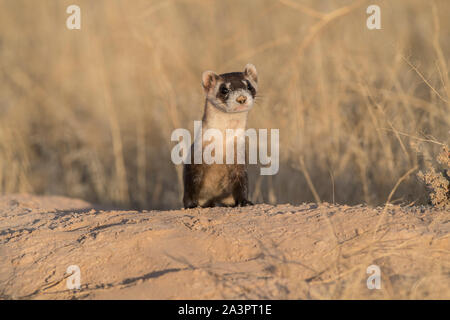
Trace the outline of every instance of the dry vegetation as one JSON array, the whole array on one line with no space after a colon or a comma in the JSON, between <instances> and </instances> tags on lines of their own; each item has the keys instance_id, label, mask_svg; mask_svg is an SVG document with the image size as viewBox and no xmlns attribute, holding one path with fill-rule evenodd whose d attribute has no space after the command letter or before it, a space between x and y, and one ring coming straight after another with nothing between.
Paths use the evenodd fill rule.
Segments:
<instances>
[{"instance_id":1,"label":"dry vegetation","mask_svg":"<svg viewBox=\"0 0 450 320\"><path fill-rule=\"evenodd\" d=\"M351 1L274 0L260 1L204 1L196 0L150 1L76 1L82 10L82 31L70 31L65 28L66 8L73 1L50 1L0 0L0 189L0 193L27 192L42 194L62 194L99 203L139 208L172 208L180 206L180 171L170 161L170 135L173 129L181 127L193 129L193 121L201 117L203 102L200 75L206 69L223 72L240 70L248 62L254 63L259 70L261 99L250 115L250 126L256 128L280 128L280 173L273 177L262 177L253 172L251 179L251 199L256 202L284 202L323 201L352 204L361 202L373 205L384 203L389 197L393 203L427 203L425 188L413 171L426 168L426 159L438 154L441 146L429 141L439 141L448 145L450 122L449 102L450 2L445 0ZM377 3L382 8L382 30L369 31L366 27L366 6ZM416 153L416 144L420 144L420 153Z\"/></svg>"},{"instance_id":2,"label":"dry vegetation","mask_svg":"<svg viewBox=\"0 0 450 320\"><path fill-rule=\"evenodd\" d=\"M450 208L450 153L449 148L445 146L442 151L439 155L437 159L438 163L447 168L442 170L442 172L436 172L435 168L431 167L424 173L422 171L418 174L421 179L428 185L431 190L430 198L432 204L437 207L446 208Z\"/></svg>"}]
</instances>

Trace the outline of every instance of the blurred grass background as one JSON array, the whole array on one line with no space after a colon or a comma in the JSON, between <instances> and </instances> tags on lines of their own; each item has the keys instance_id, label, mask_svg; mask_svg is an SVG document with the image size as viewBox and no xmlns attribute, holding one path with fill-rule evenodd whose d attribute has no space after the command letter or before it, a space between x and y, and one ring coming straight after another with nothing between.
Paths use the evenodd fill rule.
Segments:
<instances>
[{"instance_id":1,"label":"blurred grass background","mask_svg":"<svg viewBox=\"0 0 450 320\"><path fill-rule=\"evenodd\" d=\"M193 130L193 121L201 119L204 100L200 79L203 70L213 70L219 73L242 70L247 62L255 63L259 74L261 99L249 115L249 128L280 128L280 171L275 177L259 176L257 168L251 167L250 192L252 201L274 203L316 201L375 205L384 203L395 184L411 168L424 166L427 159L436 154L440 146L427 140L449 142L450 117L449 98L450 2L446 0L347 1L279 0L219 1L185 0L160 1L90 0L65 1L61 0L0 0L0 193L20 193L55 194L81 198L97 203L132 208L177 208L181 206L181 167L174 166L170 159L170 152L175 143L170 141L171 131L181 127ZM424 185L412 174L396 190L392 200L398 203L427 203ZM366 9L371 3L381 6L382 30L368 30ZM68 30L66 7L72 4L81 6L81 30Z\"/></svg>"}]
</instances>

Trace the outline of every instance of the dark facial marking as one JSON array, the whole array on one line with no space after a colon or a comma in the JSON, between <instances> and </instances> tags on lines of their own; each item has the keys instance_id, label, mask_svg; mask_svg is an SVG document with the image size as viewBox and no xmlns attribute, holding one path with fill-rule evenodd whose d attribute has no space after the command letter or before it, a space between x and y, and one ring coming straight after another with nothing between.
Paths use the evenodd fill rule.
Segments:
<instances>
[{"instance_id":1,"label":"dark facial marking","mask_svg":"<svg viewBox=\"0 0 450 320\"><path fill-rule=\"evenodd\" d=\"M217 94L217 98L221 100L221 101L225 103L227 99L230 92L235 90L242 89L247 90L252 96L254 98L256 94L256 90L246 78L243 72L234 72L230 73L222 74L219 76L223 79L224 83L220 86ZM228 89L225 84L225 83L231 83Z\"/></svg>"},{"instance_id":2,"label":"dark facial marking","mask_svg":"<svg viewBox=\"0 0 450 320\"><path fill-rule=\"evenodd\" d=\"M225 103L228 97L228 95L230 91L227 87L225 83L223 83L219 88L218 92L216 96L221 102Z\"/></svg>"},{"instance_id":3,"label":"dark facial marking","mask_svg":"<svg viewBox=\"0 0 450 320\"><path fill-rule=\"evenodd\" d=\"M251 84L249 80L245 80L245 81L247 85L247 89L251 94L253 98L254 98L256 94L256 90Z\"/></svg>"},{"instance_id":4,"label":"dark facial marking","mask_svg":"<svg viewBox=\"0 0 450 320\"><path fill-rule=\"evenodd\" d=\"M227 88L225 84L222 84L220 88L220 93L224 95L227 95L228 94L230 90Z\"/></svg>"}]
</instances>

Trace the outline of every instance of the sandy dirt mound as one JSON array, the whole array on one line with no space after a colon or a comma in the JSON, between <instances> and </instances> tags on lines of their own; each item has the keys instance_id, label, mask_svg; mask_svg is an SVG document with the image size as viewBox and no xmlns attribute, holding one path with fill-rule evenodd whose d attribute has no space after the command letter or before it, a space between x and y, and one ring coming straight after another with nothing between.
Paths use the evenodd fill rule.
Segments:
<instances>
[{"instance_id":1,"label":"sandy dirt mound","mask_svg":"<svg viewBox=\"0 0 450 320\"><path fill-rule=\"evenodd\" d=\"M59 197L38 197L26 195L0 196L0 299L13 299L242 299L401 298L450 298L450 212L422 207L403 208L394 206L380 208L340 206L327 204L281 205L259 205L243 208L220 208L165 211L112 211L96 209L86 202ZM67 267L71 265L79 266L81 273L81 290L67 290ZM378 265L381 271L381 289L368 290L366 281L369 276L366 272L369 265Z\"/></svg>"}]
</instances>

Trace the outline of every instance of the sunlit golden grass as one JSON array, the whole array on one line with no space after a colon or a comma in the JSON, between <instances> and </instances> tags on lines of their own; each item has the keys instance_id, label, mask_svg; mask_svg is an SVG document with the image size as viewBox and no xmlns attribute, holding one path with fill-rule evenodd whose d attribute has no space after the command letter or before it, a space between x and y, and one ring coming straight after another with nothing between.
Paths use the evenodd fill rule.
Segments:
<instances>
[{"instance_id":1,"label":"sunlit golden grass","mask_svg":"<svg viewBox=\"0 0 450 320\"><path fill-rule=\"evenodd\" d=\"M66 8L72 1L0 1L0 193L25 192L68 195L99 203L142 208L180 208L181 172L170 160L170 133L179 126L193 130L193 121L201 118L204 99L199 77L204 70L213 70L219 73L242 70L247 61L255 64L259 72L261 97L249 117L250 128L280 128L280 172L274 177L261 177L254 169L250 178L251 199L256 202L286 202L323 201L352 204L364 202L373 205L385 203L390 195L393 203L427 203L424 184L412 173L390 194L399 179L413 168L423 169L425 159L434 158L441 146L424 140L449 142L450 117L449 102L450 3L444 0L430 1L411 0L387 1L193 1L185 0L163 1L77 1L82 13L82 29L72 31L65 28ZM366 8L370 3L381 6L382 30L367 30L366 25Z\"/></svg>"}]
</instances>

